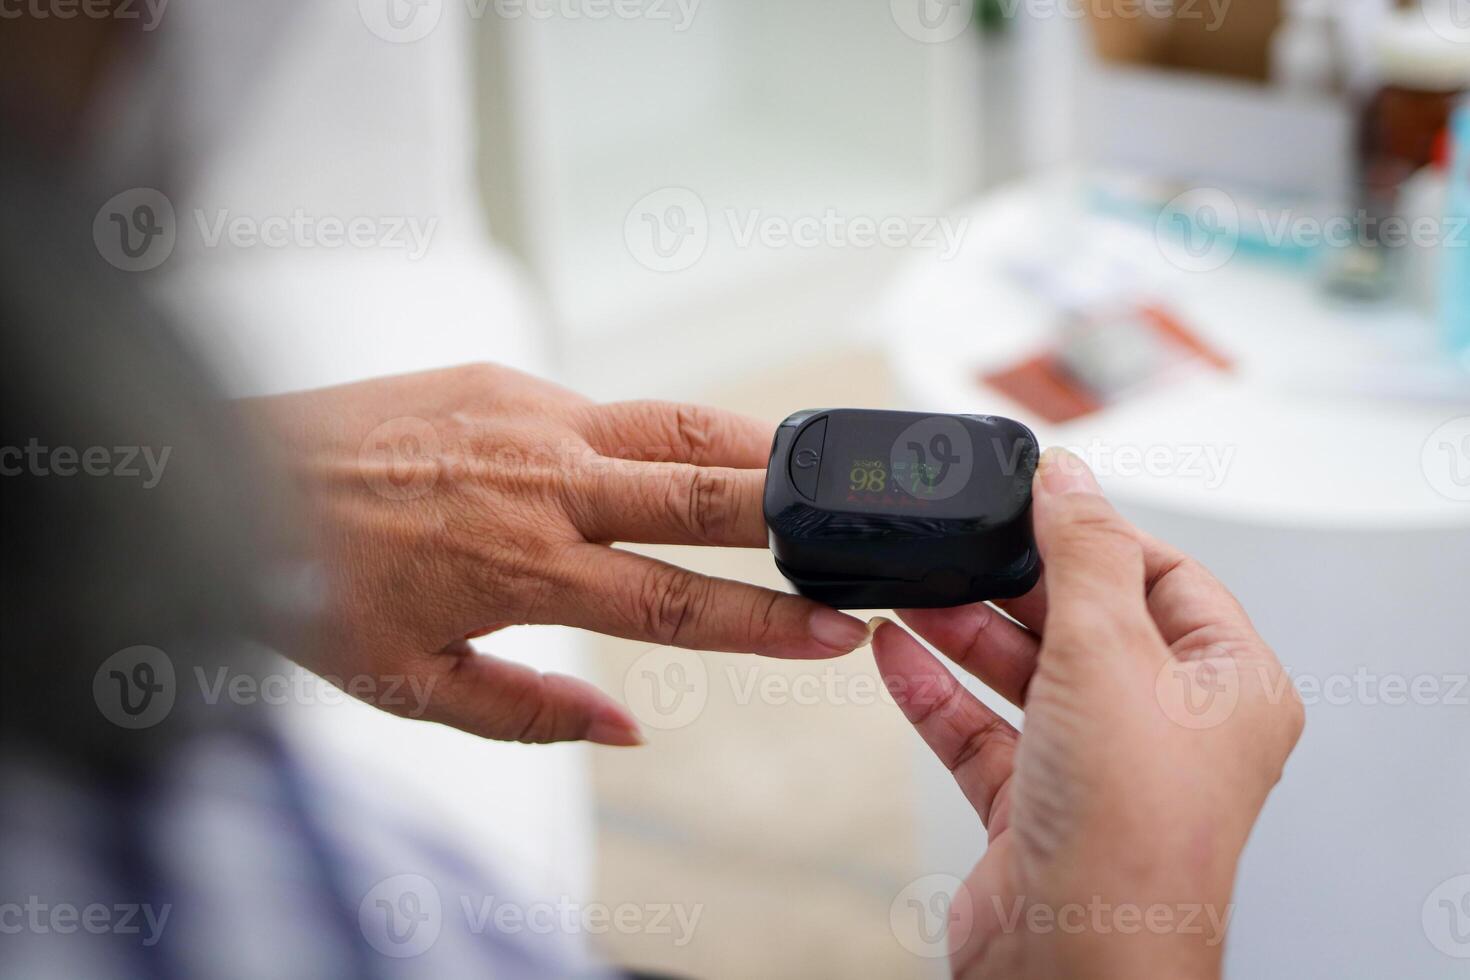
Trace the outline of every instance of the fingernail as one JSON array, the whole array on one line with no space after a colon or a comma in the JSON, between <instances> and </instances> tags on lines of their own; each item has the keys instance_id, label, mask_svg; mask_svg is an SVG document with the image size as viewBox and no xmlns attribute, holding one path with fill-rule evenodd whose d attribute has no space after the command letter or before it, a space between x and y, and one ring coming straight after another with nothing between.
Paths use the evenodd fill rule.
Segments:
<instances>
[{"instance_id":1,"label":"fingernail","mask_svg":"<svg viewBox=\"0 0 1470 980\"><path fill-rule=\"evenodd\" d=\"M875 616L868 620L867 624L867 643L870 644L879 629L884 625L896 625L892 620L884 616Z\"/></svg>"},{"instance_id":2,"label":"fingernail","mask_svg":"<svg viewBox=\"0 0 1470 980\"><path fill-rule=\"evenodd\" d=\"M586 740L602 745L624 747L640 746L646 743L639 727L616 717L600 716L593 720L586 733Z\"/></svg>"},{"instance_id":3,"label":"fingernail","mask_svg":"<svg viewBox=\"0 0 1470 980\"><path fill-rule=\"evenodd\" d=\"M867 626L859 620L830 608L822 607L813 612L809 621L809 629L812 636L818 643L832 650L843 653L851 652L864 644L868 638Z\"/></svg>"},{"instance_id":4,"label":"fingernail","mask_svg":"<svg viewBox=\"0 0 1470 980\"><path fill-rule=\"evenodd\" d=\"M1081 493L1095 495L1102 495L1101 489L1090 469L1082 459L1065 449L1053 446L1043 453L1038 464L1037 477L1040 488L1049 494Z\"/></svg>"}]
</instances>

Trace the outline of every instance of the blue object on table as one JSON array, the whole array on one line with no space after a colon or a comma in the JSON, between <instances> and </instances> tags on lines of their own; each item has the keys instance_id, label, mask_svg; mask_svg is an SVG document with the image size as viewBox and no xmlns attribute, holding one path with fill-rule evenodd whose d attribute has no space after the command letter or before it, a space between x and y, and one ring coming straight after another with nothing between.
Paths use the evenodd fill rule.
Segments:
<instances>
[{"instance_id":1,"label":"blue object on table","mask_svg":"<svg viewBox=\"0 0 1470 980\"><path fill-rule=\"evenodd\" d=\"M1451 151L1449 190L1446 212L1447 247L1443 250L1443 266L1441 272L1440 313L1441 327L1447 348L1470 365L1470 101L1465 101L1454 114L1450 129L1452 146Z\"/></svg>"}]
</instances>

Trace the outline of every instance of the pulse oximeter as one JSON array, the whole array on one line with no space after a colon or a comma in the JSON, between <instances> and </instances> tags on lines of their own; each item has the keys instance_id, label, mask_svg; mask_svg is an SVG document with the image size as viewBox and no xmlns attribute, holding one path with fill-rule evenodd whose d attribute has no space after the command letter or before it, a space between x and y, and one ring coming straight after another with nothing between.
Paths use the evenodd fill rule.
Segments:
<instances>
[{"instance_id":1,"label":"pulse oximeter","mask_svg":"<svg viewBox=\"0 0 1470 980\"><path fill-rule=\"evenodd\" d=\"M934 608L1023 595L1035 585L1041 570L1030 522L1031 483L1040 452L1034 435L1020 422L988 415L948 415L848 409L799 411L781 423L774 438L764 489L764 515L776 566L800 594L839 608Z\"/></svg>"}]
</instances>

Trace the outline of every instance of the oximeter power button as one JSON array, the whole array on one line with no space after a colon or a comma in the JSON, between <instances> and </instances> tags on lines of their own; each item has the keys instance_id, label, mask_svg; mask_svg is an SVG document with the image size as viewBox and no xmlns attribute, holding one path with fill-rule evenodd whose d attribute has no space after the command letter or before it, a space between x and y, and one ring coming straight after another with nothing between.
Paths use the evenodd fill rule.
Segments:
<instances>
[{"instance_id":1,"label":"oximeter power button","mask_svg":"<svg viewBox=\"0 0 1470 980\"><path fill-rule=\"evenodd\" d=\"M827 425L827 418L820 418L808 424L799 434L790 456L790 472L792 483L800 494L810 500L816 499L821 457Z\"/></svg>"}]
</instances>

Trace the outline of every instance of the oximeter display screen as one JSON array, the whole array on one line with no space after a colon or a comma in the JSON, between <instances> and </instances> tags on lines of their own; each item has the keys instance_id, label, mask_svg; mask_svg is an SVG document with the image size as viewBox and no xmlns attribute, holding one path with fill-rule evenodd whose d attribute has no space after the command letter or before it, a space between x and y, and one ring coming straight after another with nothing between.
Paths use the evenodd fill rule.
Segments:
<instances>
[{"instance_id":1,"label":"oximeter display screen","mask_svg":"<svg viewBox=\"0 0 1470 980\"><path fill-rule=\"evenodd\" d=\"M779 426L773 440L762 508L778 568L801 594L840 608L935 608L1022 595L1036 584L1041 565L1030 527L1030 490L1038 449L1034 435L1020 423L993 415L943 415L855 409L823 409L794 413Z\"/></svg>"},{"instance_id":2,"label":"oximeter display screen","mask_svg":"<svg viewBox=\"0 0 1470 980\"><path fill-rule=\"evenodd\" d=\"M976 449L970 430L954 416L930 416L915 420L899 417L896 424L853 424L840 417L833 417L825 435L817 492L818 504L829 509L916 513L940 517L964 513L964 492L975 475Z\"/></svg>"}]
</instances>

